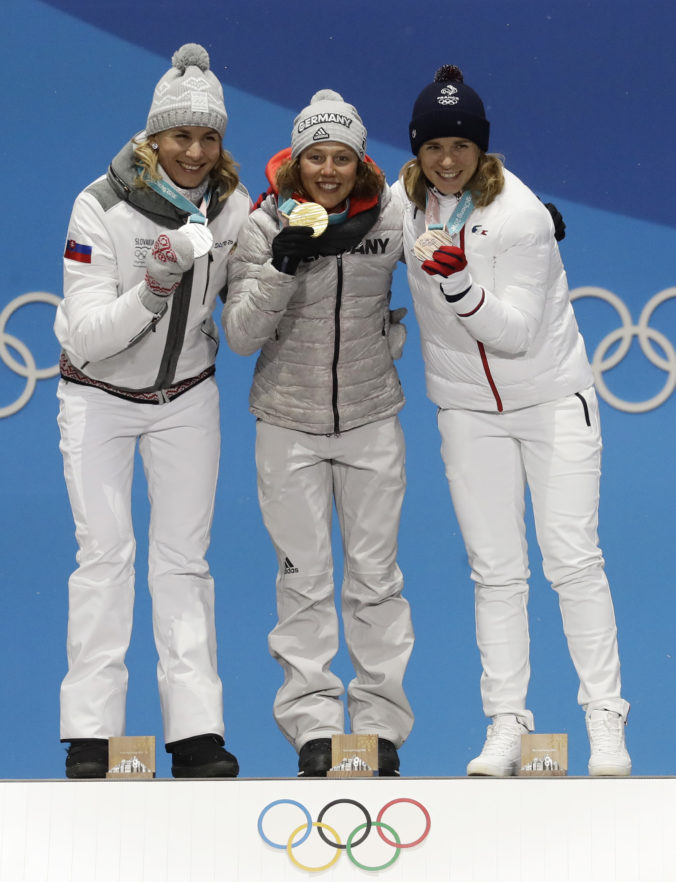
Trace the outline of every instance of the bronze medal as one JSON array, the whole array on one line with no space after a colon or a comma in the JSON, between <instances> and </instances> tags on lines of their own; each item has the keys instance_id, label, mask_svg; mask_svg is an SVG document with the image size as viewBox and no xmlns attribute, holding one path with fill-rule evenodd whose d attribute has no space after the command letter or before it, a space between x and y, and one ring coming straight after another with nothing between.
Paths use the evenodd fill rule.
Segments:
<instances>
[{"instance_id":1,"label":"bronze medal","mask_svg":"<svg viewBox=\"0 0 676 882\"><path fill-rule=\"evenodd\" d=\"M413 247L414 254L421 262L432 258L434 252L443 246L448 246L453 244L452 238L450 237L445 229L428 229L418 237Z\"/></svg>"}]
</instances>

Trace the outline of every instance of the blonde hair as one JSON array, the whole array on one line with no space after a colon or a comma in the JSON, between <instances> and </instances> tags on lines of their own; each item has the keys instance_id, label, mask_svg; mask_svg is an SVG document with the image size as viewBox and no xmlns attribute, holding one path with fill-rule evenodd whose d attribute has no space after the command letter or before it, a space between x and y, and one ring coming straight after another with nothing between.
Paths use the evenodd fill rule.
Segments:
<instances>
[{"instance_id":1,"label":"blonde hair","mask_svg":"<svg viewBox=\"0 0 676 882\"><path fill-rule=\"evenodd\" d=\"M233 193L239 183L238 164L227 150L221 148L221 154L216 164L209 174L210 181L220 189L218 200L223 200ZM141 169L135 181L136 187L143 188L148 187L147 180L160 180L161 176L158 170L158 152L151 147L152 136L135 145L134 155Z\"/></svg>"},{"instance_id":2,"label":"blonde hair","mask_svg":"<svg viewBox=\"0 0 676 882\"><path fill-rule=\"evenodd\" d=\"M355 184L350 195L356 199L377 197L382 191L385 183L385 176L373 163L358 160L358 164ZM285 161L279 168L276 175L276 185L281 196L290 196L294 193L307 197L302 185L301 178L299 157Z\"/></svg>"},{"instance_id":3,"label":"blonde hair","mask_svg":"<svg viewBox=\"0 0 676 882\"><path fill-rule=\"evenodd\" d=\"M473 197L475 206L484 207L490 204L502 190L504 186L504 178L502 157L496 154L489 154L481 152L475 173L466 185L465 190L470 191ZM429 183L422 170L418 156L407 162L401 170L400 175L408 197L418 208L424 211L426 204L426 193Z\"/></svg>"}]
</instances>

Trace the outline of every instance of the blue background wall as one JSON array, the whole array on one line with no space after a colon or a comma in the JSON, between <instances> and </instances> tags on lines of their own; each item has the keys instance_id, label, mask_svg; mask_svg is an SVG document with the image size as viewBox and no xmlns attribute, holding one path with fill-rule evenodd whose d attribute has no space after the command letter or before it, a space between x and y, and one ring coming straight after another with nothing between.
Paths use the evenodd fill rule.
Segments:
<instances>
[{"instance_id":1,"label":"blue background wall","mask_svg":"<svg viewBox=\"0 0 676 882\"><path fill-rule=\"evenodd\" d=\"M254 198L265 186L263 170L267 156L288 143L293 117L317 88L333 87L359 108L369 129L369 151L393 181L408 154L407 125L411 103L441 63L457 63L485 100L492 125L492 149L505 154L507 166L563 211L569 230L561 248L572 288L592 287L619 299L628 351L615 367L598 375L607 390L602 406L605 445L600 532L616 604L626 697L632 702L628 739L636 774L676 774L676 756L669 741L675 691L676 616L673 501L676 358L676 176L673 172L676 8L669 2L485 0L480 4L446 2L367 4L346 0L337 6L299 0L234 4L61 0L5 0L5 87L2 91L2 283L0 289L0 587L0 777L61 777L65 752L58 741L58 688L65 670L66 584L75 556L73 526L61 473L54 375L38 379L32 396L25 377L31 363L48 375L59 354L51 329L55 306L28 294L61 295L61 251L75 194L101 173L124 140L143 127L153 88L182 42L203 42L223 83L230 120L226 141ZM408 491L401 530L400 557L418 636L406 684L418 720L401 756L405 774L461 776L484 736L473 625L473 593L441 466L433 406L426 399L417 330L409 314L409 339L400 370L408 402L401 416L408 439ZM266 634L274 624L274 558L258 512L252 450L254 427L246 402L254 359L235 356L223 345L217 366L223 406L223 461L210 559L217 584L217 623L229 742L247 777L295 774L295 755L272 721L271 705L281 674L267 653ZM571 774L586 774L587 747L583 716L576 705L577 682L562 636L556 599L541 575L539 553L531 533L532 706L538 730L568 732ZM141 478L134 489L138 537L136 624L129 658L128 734L156 734L159 776L170 774L162 743L145 572L146 499ZM619 350L608 337L623 326L619 312L597 292L575 302L590 357L606 358ZM672 288L647 318L644 349L634 331L641 312L659 292ZM395 280L395 305L411 305L402 271ZM336 669L349 679L349 660L341 653Z\"/></svg>"}]
</instances>

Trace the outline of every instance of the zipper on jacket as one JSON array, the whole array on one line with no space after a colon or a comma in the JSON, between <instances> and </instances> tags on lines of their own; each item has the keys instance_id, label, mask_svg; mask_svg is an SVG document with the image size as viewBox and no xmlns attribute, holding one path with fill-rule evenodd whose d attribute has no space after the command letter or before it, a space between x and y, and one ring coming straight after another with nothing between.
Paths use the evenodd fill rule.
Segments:
<instances>
[{"instance_id":1,"label":"zipper on jacket","mask_svg":"<svg viewBox=\"0 0 676 882\"><path fill-rule=\"evenodd\" d=\"M332 366L332 405L334 421L334 434L339 434L340 428L338 406L338 364L340 349L340 314L342 298L343 275L342 258L341 254L336 255L337 265L337 277L336 298L334 314L334 350Z\"/></svg>"},{"instance_id":2,"label":"zipper on jacket","mask_svg":"<svg viewBox=\"0 0 676 882\"><path fill-rule=\"evenodd\" d=\"M194 271L193 267L185 272L179 286L174 293L170 312L166 343L157 377L153 385L157 388L165 388L173 384L176 367L183 348L194 279Z\"/></svg>"},{"instance_id":3,"label":"zipper on jacket","mask_svg":"<svg viewBox=\"0 0 676 882\"><path fill-rule=\"evenodd\" d=\"M208 254L208 259L206 277L202 305L205 305L207 296L210 277L211 265L214 259L212 252L210 251Z\"/></svg>"},{"instance_id":4,"label":"zipper on jacket","mask_svg":"<svg viewBox=\"0 0 676 882\"><path fill-rule=\"evenodd\" d=\"M477 341L477 344L479 351L484 371L495 400L498 412L503 412L503 405L496 385L493 379L492 375L483 343Z\"/></svg>"}]
</instances>

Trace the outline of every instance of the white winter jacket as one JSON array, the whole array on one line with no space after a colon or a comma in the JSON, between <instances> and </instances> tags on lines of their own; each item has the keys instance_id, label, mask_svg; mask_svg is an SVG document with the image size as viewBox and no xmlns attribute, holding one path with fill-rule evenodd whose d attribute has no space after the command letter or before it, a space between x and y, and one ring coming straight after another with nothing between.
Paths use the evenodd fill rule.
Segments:
<instances>
[{"instance_id":1,"label":"white winter jacket","mask_svg":"<svg viewBox=\"0 0 676 882\"><path fill-rule=\"evenodd\" d=\"M208 254L196 260L193 268L185 273L177 290L166 299L150 295L144 284L146 257L160 232L181 227L188 216L152 190L133 186L136 174L131 142L115 157L107 174L86 188L76 199L68 229L68 240L84 247L85 262L64 257L64 298L57 311L55 331L70 363L87 377L125 391L158 392L199 374L213 364L218 347L218 331L212 316L215 298L225 286L228 262L240 228L248 216L251 200L242 185L226 200L218 202L217 194L210 201L207 214L214 245Z\"/></svg>"},{"instance_id":2,"label":"white winter jacket","mask_svg":"<svg viewBox=\"0 0 676 882\"><path fill-rule=\"evenodd\" d=\"M413 245L425 228L424 213L407 200L404 215L404 244L409 283L420 328L429 398L440 407L490 411L512 410L564 397L587 388L594 380L574 315L549 211L517 177L505 170L505 188L488 207L473 209L460 235L473 285L466 295L456 302L448 303L440 287L441 276L427 276L413 252ZM402 181L394 185L404 195Z\"/></svg>"},{"instance_id":3,"label":"white winter jacket","mask_svg":"<svg viewBox=\"0 0 676 882\"><path fill-rule=\"evenodd\" d=\"M389 298L392 274L402 254L401 205L386 188L378 205L329 228L317 241L325 255L301 262L294 276L285 274L272 267L272 241L280 229L276 196L270 195L250 217L239 238L231 269L223 322L228 344L239 354L248 355L260 350L250 395L250 409L258 418L276 425L316 434L333 434L395 415L405 402L388 343L390 328Z\"/></svg>"}]
</instances>

